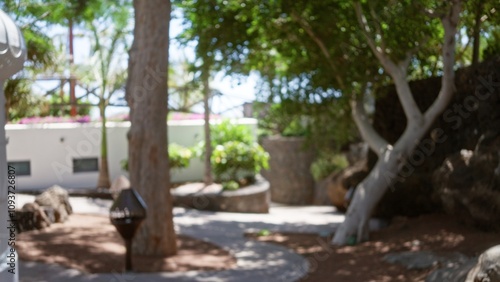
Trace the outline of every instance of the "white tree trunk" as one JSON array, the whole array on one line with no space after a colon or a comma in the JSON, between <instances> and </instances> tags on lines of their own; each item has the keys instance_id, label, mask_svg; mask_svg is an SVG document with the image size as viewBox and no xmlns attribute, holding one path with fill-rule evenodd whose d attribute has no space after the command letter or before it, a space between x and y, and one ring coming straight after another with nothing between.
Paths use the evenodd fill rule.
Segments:
<instances>
[{"instance_id":1,"label":"white tree trunk","mask_svg":"<svg viewBox=\"0 0 500 282\"><path fill-rule=\"evenodd\" d=\"M356 236L357 242L368 241L368 225L370 217L377 204L390 186L397 180L401 178L398 174L406 159L419 143L414 140L420 140L426 132L431 123L420 127L414 127L410 130L406 130L394 147L388 145L384 152L383 151L374 167L369 174L356 188L354 198L350 205L346 214L345 220L338 228L332 241L333 244L343 245L347 243L348 238L352 236Z\"/></svg>"},{"instance_id":2,"label":"white tree trunk","mask_svg":"<svg viewBox=\"0 0 500 282\"><path fill-rule=\"evenodd\" d=\"M413 98L406 76L406 69L410 60L410 55L400 62L396 63L385 53L384 48L379 48L374 40L359 2L355 3L356 15L366 37L367 42L382 65L392 78L400 101L408 121L406 129L393 147L388 144L383 148L385 142L376 132L366 118L360 106L353 102L353 117L363 137L377 154L379 158L375 166L370 173L356 188L353 200L349 207L344 221L337 230L331 244L345 245L350 236L356 235L357 243L368 239L368 225L370 217L376 205L390 186L399 178L398 173L436 118L447 106L454 92L454 72L453 68L455 61L455 37L461 6L460 0L453 0L448 12L441 16L441 21L445 31L443 41L442 55L443 63L443 72L441 89L437 98L425 113L421 113Z\"/></svg>"}]
</instances>

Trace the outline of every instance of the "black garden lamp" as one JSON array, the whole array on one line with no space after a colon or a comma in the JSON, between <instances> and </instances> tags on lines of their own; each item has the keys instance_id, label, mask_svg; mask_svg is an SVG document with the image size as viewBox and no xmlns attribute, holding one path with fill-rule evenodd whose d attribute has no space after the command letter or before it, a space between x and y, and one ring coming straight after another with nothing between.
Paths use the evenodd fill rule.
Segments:
<instances>
[{"instance_id":1,"label":"black garden lamp","mask_svg":"<svg viewBox=\"0 0 500 282\"><path fill-rule=\"evenodd\" d=\"M116 228L125 241L126 247L126 256L125 267L126 271L132 271L131 250L132 240L137 230L142 222L146 217L146 211L147 207L140 195L132 187L121 191L119 195L110 208L110 218L111 222Z\"/></svg>"}]
</instances>

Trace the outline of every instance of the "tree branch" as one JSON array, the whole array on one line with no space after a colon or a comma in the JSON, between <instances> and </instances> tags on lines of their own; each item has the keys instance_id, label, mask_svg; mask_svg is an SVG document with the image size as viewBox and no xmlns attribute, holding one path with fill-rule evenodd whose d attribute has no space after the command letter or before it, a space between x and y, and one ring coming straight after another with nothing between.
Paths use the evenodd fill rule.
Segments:
<instances>
[{"instance_id":1,"label":"tree branch","mask_svg":"<svg viewBox=\"0 0 500 282\"><path fill-rule=\"evenodd\" d=\"M336 67L327 48L322 39L317 36L313 29L308 22L298 15L297 14L294 10L291 14L293 20L294 19L302 27L311 38L318 46L332 69L332 71L336 71ZM344 90L345 86L342 80L338 74L334 75L336 80L340 87Z\"/></svg>"},{"instance_id":2,"label":"tree branch","mask_svg":"<svg viewBox=\"0 0 500 282\"><path fill-rule=\"evenodd\" d=\"M414 99L406 77L406 71L412 55L415 51L411 50L406 54L406 58L401 61L397 64L386 54L384 49L380 48L373 39L371 30L363 13L360 2L355 2L354 6L359 23L369 46L384 68L392 78L396 87L397 93L405 114L409 123L420 123L422 119L422 115ZM382 36L380 33L378 36Z\"/></svg>"},{"instance_id":3,"label":"tree branch","mask_svg":"<svg viewBox=\"0 0 500 282\"><path fill-rule=\"evenodd\" d=\"M455 91L455 86L454 82L455 78L454 66L455 62L455 48L456 42L455 38L461 9L461 0L451 0L452 5L449 11L441 20L444 30L444 42L442 50L443 64L443 72L441 88L437 98L425 113L424 117L426 124L429 123L429 126L435 119L446 107L450 101Z\"/></svg>"},{"instance_id":4,"label":"tree branch","mask_svg":"<svg viewBox=\"0 0 500 282\"><path fill-rule=\"evenodd\" d=\"M361 4L359 2L355 2L354 7L356 12L357 18L363 34L370 48L374 54L380 62L386 71L392 76L393 73L397 72L397 67L395 63L389 58L385 52L385 50L378 46L372 36L372 32L369 26L362 10ZM377 35L382 36L381 33ZM383 38L382 41L383 43Z\"/></svg>"},{"instance_id":5,"label":"tree branch","mask_svg":"<svg viewBox=\"0 0 500 282\"><path fill-rule=\"evenodd\" d=\"M380 36L380 43L382 51L385 52L386 48L386 46L382 30L379 18L378 17L373 8L372 2L368 2L369 7L370 11L370 14L375 21L376 21L375 25L376 35Z\"/></svg>"},{"instance_id":6,"label":"tree branch","mask_svg":"<svg viewBox=\"0 0 500 282\"><path fill-rule=\"evenodd\" d=\"M384 138L379 135L370 122L368 117L364 108L363 102L356 99L357 98L351 98L350 102L352 113L353 118L364 141L366 141L370 148L379 156L383 153L383 151L390 145Z\"/></svg>"}]
</instances>

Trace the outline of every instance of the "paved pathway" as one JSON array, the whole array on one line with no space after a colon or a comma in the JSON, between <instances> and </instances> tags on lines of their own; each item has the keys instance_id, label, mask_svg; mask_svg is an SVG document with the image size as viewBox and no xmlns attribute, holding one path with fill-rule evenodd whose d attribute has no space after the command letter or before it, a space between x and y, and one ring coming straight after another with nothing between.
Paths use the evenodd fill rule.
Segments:
<instances>
[{"instance_id":1,"label":"paved pathway","mask_svg":"<svg viewBox=\"0 0 500 282\"><path fill-rule=\"evenodd\" d=\"M20 262L20 282L99 281L105 282L146 281L239 281L243 282L290 281L296 281L307 273L309 266L307 261L301 256L283 247L277 245L248 240L243 237L244 232L261 230L318 233L324 236L329 235L343 218L342 214L336 214L333 207L300 207L272 206L269 214L242 214L199 211L181 208L174 208L174 221L177 232L214 243L231 252L237 259L237 265L235 269L224 271L196 271L177 273L136 273L124 274L118 273L85 275L74 269L66 269L59 266L32 262ZM111 201L106 200L71 197L70 201L76 213L108 214ZM16 200L20 207L26 202L32 201L34 197L21 195Z\"/></svg>"}]
</instances>

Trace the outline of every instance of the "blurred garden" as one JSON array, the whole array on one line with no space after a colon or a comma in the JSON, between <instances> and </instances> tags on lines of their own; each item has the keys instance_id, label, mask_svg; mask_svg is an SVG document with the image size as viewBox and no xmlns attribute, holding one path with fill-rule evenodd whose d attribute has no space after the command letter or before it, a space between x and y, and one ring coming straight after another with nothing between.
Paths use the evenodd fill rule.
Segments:
<instances>
[{"instance_id":1,"label":"blurred garden","mask_svg":"<svg viewBox=\"0 0 500 282\"><path fill-rule=\"evenodd\" d=\"M0 49L18 48L25 58L24 69L2 81L5 104L0 113L7 140L0 147L1 168L7 172L2 188L13 224L14 246L0 238L0 246L16 254L18 276L0 276L11 281L497 281L500 276L500 224L500 14L496 0L411 1L308 1L162 0L134 1L109 0L19 1L8 0L0 3L5 34L0 33ZM6 74L11 61L10 53L0 52L0 70ZM10 20L23 40L12 40ZM7 191L16 184L16 193Z\"/></svg>"}]
</instances>

